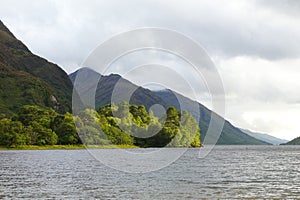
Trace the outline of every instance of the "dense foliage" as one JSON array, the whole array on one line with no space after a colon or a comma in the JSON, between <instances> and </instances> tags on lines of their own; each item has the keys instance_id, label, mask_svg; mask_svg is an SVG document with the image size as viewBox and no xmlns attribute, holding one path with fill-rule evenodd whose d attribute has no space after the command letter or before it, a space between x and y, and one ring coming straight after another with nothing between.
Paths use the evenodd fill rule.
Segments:
<instances>
[{"instance_id":1,"label":"dense foliage","mask_svg":"<svg viewBox=\"0 0 300 200\"><path fill-rule=\"evenodd\" d=\"M68 113L61 115L57 113L52 109L48 108L43 108L36 106L31 106L27 105L20 108L16 115L10 119L4 118L0 120L0 144L7 146L30 145L43 145L66 144L74 144L71 135L78 138L72 115ZM72 128L73 132L66 128L62 129L69 126L73 127ZM60 118L64 118L62 120L58 122ZM79 140L77 138L76 144Z\"/></svg>"},{"instance_id":2,"label":"dense foliage","mask_svg":"<svg viewBox=\"0 0 300 200\"><path fill-rule=\"evenodd\" d=\"M176 147L183 146L188 147L192 146L195 147L200 146L200 134L198 125L195 119L187 112L180 113L176 108L170 107L167 111L166 115L160 119L154 116L152 112L147 112L145 107L143 106L128 105L127 103L122 103L118 106L110 105L100 108L98 113L100 118L100 125L103 131L108 137L109 139L113 139L116 134L120 136L116 138L122 138L130 144L132 141L136 146L147 147L151 147L176 146ZM133 138L133 140L126 140L125 136ZM116 129L120 133L114 133ZM115 143L118 144L117 140Z\"/></svg>"},{"instance_id":3,"label":"dense foliage","mask_svg":"<svg viewBox=\"0 0 300 200\"><path fill-rule=\"evenodd\" d=\"M106 145L113 144L120 145L124 144L131 145L136 145L142 147L161 147L165 146L188 147L195 147L200 146L200 135L199 128L196 121L189 112L184 112L180 113L176 108L171 107L167 110L166 115L159 119L150 110L149 114L144 106L140 106L130 105L126 103L121 103L118 105L108 105L101 108L98 111L87 109L74 116L69 113L63 114L59 114L50 108L26 105L19 109L16 115L10 118L2 118L0 121L0 145L10 146L29 145L79 144L83 143L87 145Z\"/></svg>"}]
</instances>

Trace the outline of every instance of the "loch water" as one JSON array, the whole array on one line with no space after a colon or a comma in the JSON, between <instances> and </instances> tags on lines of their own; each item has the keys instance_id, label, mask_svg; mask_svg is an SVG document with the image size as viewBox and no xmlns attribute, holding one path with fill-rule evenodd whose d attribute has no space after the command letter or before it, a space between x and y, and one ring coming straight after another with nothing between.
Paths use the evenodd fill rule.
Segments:
<instances>
[{"instance_id":1,"label":"loch water","mask_svg":"<svg viewBox=\"0 0 300 200\"><path fill-rule=\"evenodd\" d=\"M300 198L300 146L216 146L203 160L198 157L200 149L190 149L176 161L159 170L146 173L127 173L107 167L96 159L86 150L16 150L0 151L0 199L103 199L223 199L244 198L256 199L267 198L274 199ZM113 154L116 151L105 149ZM130 149L134 152L140 150Z\"/></svg>"}]
</instances>

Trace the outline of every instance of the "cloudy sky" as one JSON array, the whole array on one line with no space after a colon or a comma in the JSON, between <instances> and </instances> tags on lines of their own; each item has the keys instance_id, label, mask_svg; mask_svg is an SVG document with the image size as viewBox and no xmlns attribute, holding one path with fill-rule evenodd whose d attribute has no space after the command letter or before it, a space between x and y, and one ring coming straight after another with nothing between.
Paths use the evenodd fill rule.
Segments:
<instances>
[{"instance_id":1,"label":"cloudy sky","mask_svg":"<svg viewBox=\"0 0 300 200\"><path fill-rule=\"evenodd\" d=\"M300 1L284 0L257 0L215 1L208 0L204 1L193 0L179 1L170 0L158 1L137 0L84 1L52 1L26 0L22 1L12 0L0 0L0 18L16 36L26 44L31 51L59 65L69 73L75 71L93 50L104 41L118 33L144 27L158 27L174 30L192 38L203 46L214 62L221 76L225 90L226 104L226 118L235 125L255 131L268 133L281 138L290 139L300 135L300 126L298 121L300 114L300 21ZM161 55L157 58L160 64L166 65L171 62L181 64L169 56ZM209 101L205 98L196 98L209 107ZM154 58L153 53L145 52L145 59ZM128 65L129 61L134 60L133 55L124 62ZM120 60L116 66L123 66ZM135 55L140 59L142 55Z\"/></svg>"}]
</instances>

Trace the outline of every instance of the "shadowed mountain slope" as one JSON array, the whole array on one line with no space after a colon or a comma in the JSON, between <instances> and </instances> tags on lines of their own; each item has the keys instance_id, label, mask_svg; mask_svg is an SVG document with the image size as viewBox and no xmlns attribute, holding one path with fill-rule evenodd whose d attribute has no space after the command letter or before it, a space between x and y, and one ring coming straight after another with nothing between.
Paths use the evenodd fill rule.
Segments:
<instances>
[{"instance_id":1,"label":"shadowed mountain slope","mask_svg":"<svg viewBox=\"0 0 300 200\"><path fill-rule=\"evenodd\" d=\"M60 112L70 111L71 105L72 84L67 75L58 65L49 62L45 59L31 53L29 49L11 33L7 27L0 21L0 88L0 112L5 115L10 115L23 105L35 105L51 107Z\"/></svg>"}]
</instances>

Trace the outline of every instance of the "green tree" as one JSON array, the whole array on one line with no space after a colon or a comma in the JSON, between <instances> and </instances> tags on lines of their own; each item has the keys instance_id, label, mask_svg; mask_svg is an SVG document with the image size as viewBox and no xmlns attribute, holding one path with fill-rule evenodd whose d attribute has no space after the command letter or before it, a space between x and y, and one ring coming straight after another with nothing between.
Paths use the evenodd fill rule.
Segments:
<instances>
[{"instance_id":1,"label":"green tree","mask_svg":"<svg viewBox=\"0 0 300 200\"><path fill-rule=\"evenodd\" d=\"M79 123L80 127L78 127L78 133L83 143L89 145L100 145L109 144L109 142L103 130L102 129L107 127L105 126L101 126L100 115L94 110L91 109L87 109L80 113L79 113L78 117L75 121L76 125Z\"/></svg>"},{"instance_id":2,"label":"green tree","mask_svg":"<svg viewBox=\"0 0 300 200\"><path fill-rule=\"evenodd\" d=\"M200 137L200 129L196 120L192 116L191 114L186 111L183 111L181 118L181 124L180 129L182 133L181 144L184 146L189 147L189 146L193 147L197 147L201 146Z\"/></svg>"},{"instance_id":3,"label":"green tree","mask_svg":"<svg viewBox=\"0 0 300 200\"><path fill-rule=\"evenodd\" d=\"M17 113L17 115L14 120L22 122L23 125L28 126L32 124L32 122L37 122L41 125L45 127L50 128L50 124L57 115L57 114L53 109L49 108L42 108L38 106L27 105L22 107L21 107Z\"/></svg>"},{"instance_id":4,"label":"green tree","mask_svg":"<svg viewBox=\"0 0 300 200\"><path fill-rule=\"evenodd\" d=\"M58 140L58 136L49 128L44 127L40 124L38 122L34 121L31 125L33 133L34 131L37 136L37 139L36 144L39 145L54 145L56 144Z\"/></svg>"},{"instance_id":5,"label":"green tree","mask_svg":"<svg viewBox=\"0 0 300 200\"><path fill-rule=\"evenodd\" d=\"M58 115L54 120L52 124L53 124L53 129L57 135L58 137L58 144L76 144L80 143L80 141L75 125L73 117L70 113L67 112L65 115Z\"/></svg>"},{"instance_id":6,"label":"green tree","mask_svg":"<svg viewBox=\"0 0 300 200\"><path fill-rule=\"evenodd\" d=\"M15 121L11 121L11 119L7 119L5 118L1 120L0 121L0 143L1 145L10 146L16 146L29 144L30 140L30 138L28 134L25 130L24 127L21 122Z\"/></svg>"}]
</instances>

